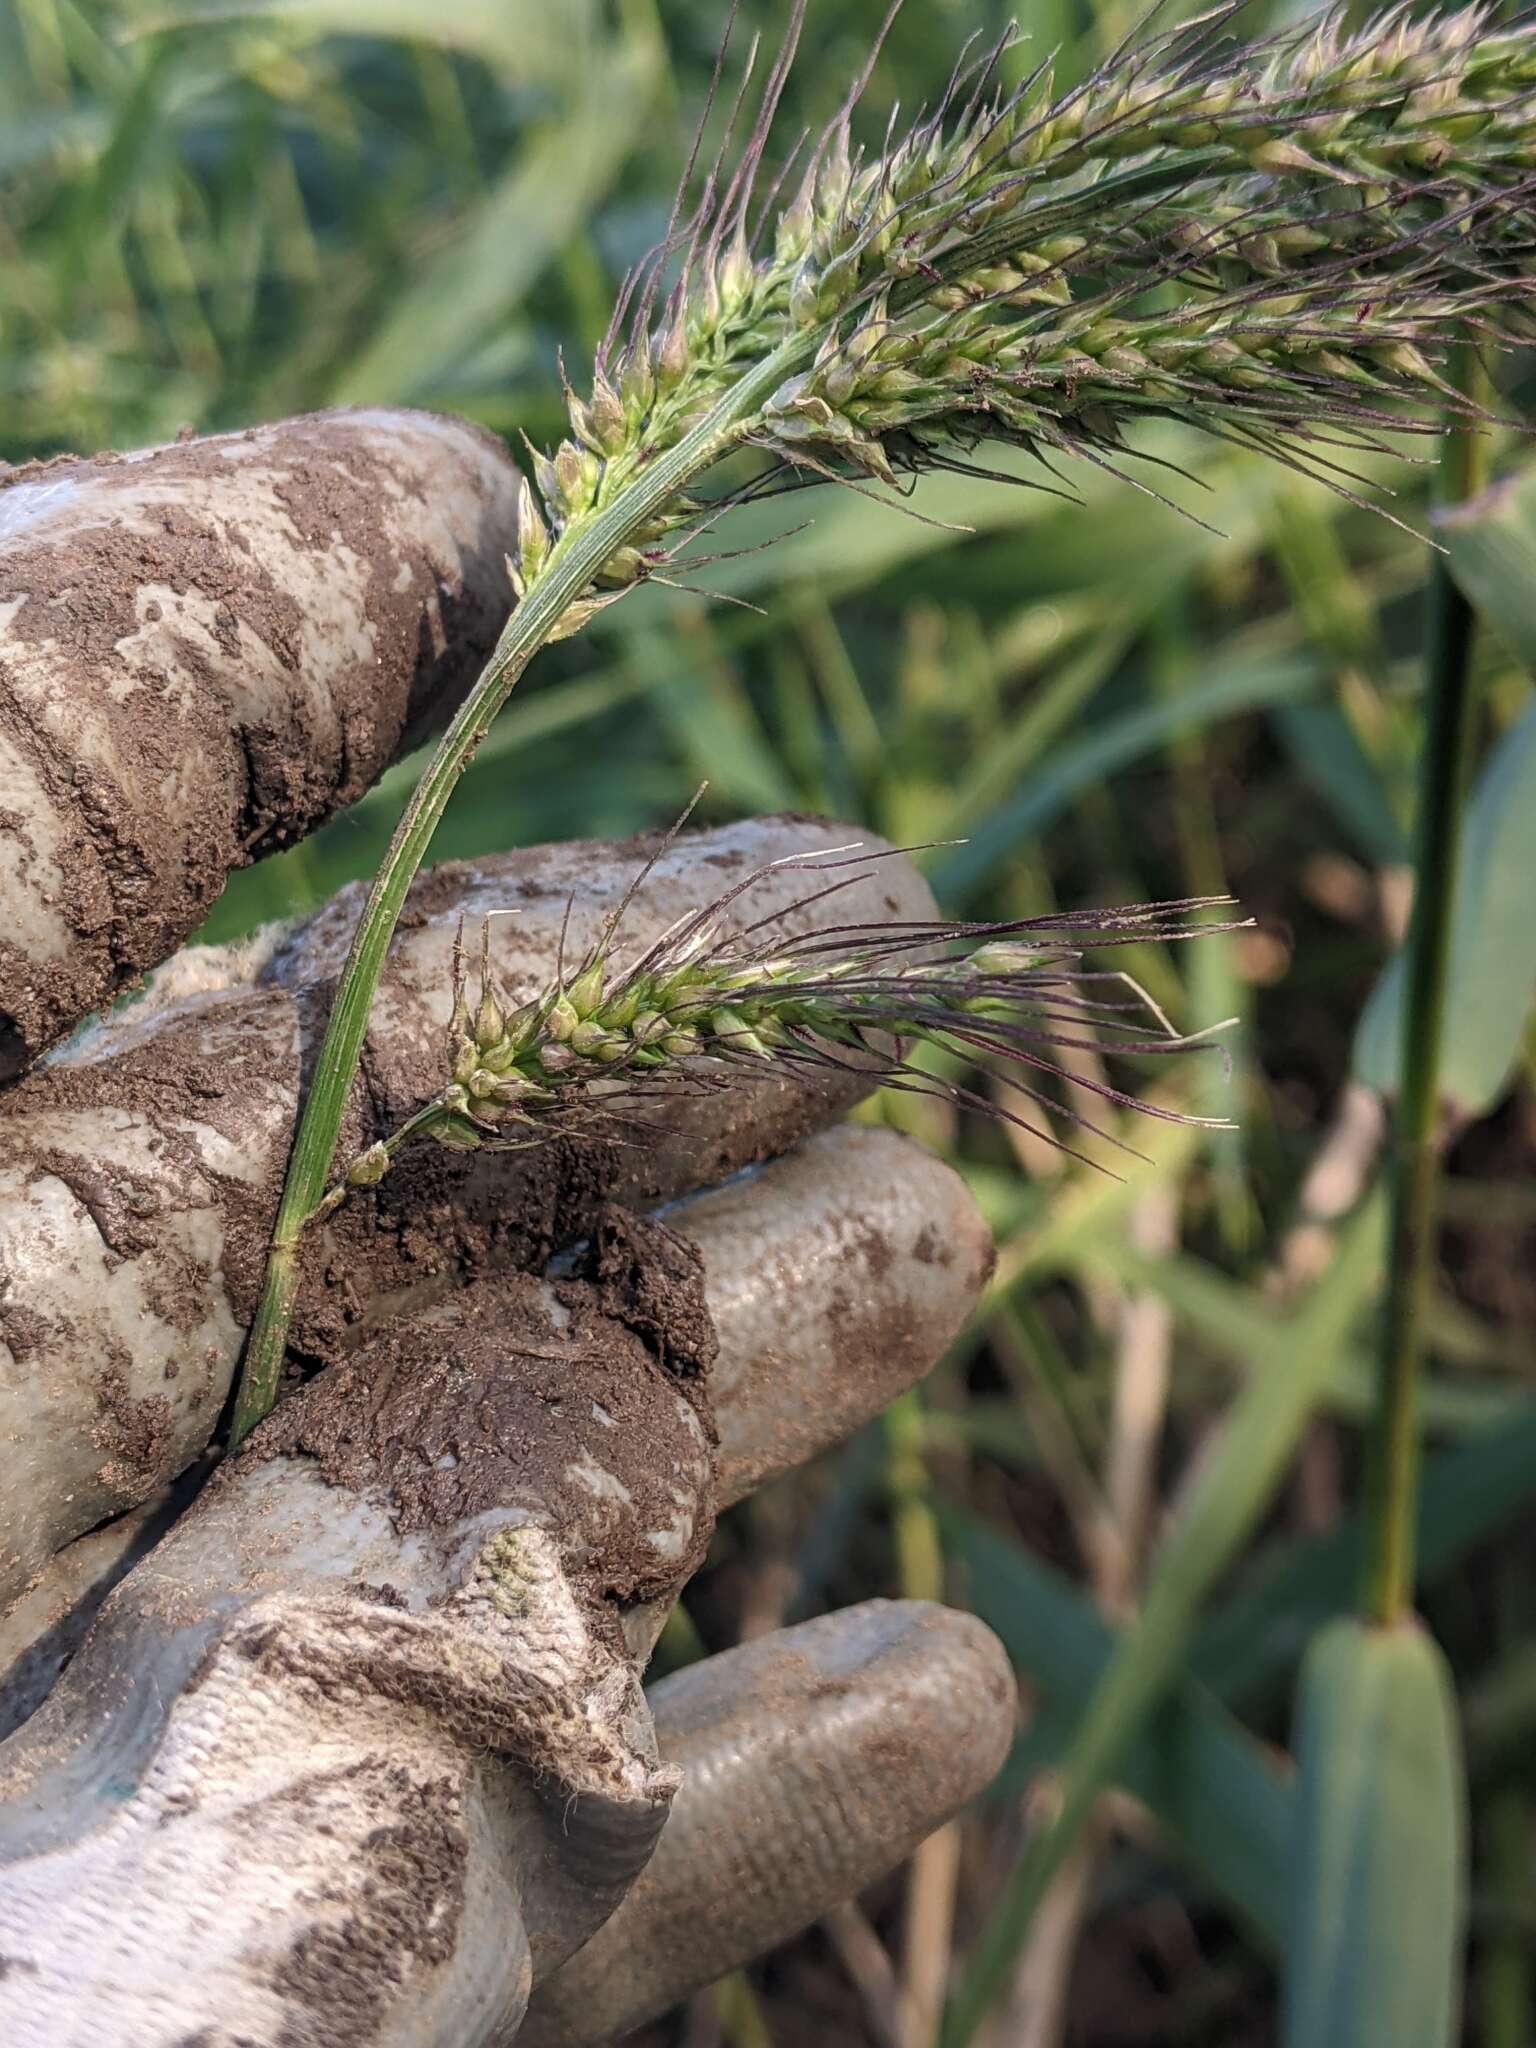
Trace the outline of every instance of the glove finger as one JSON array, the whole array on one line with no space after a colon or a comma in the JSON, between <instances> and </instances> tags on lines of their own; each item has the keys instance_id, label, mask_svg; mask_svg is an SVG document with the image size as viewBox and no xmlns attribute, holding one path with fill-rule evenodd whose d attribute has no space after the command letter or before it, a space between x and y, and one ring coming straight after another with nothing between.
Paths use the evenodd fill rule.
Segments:
<instances>
[{"instance_id":1,"label":"glove finger","mask_svg":"<svg viewBox=\"0 0 1536 2048\"><path fill-rule=\"evenodd\" d=\"M172 1525L182 1505L167 1488L137 1508L72 1541L52 1557L0 1621L0 1743L26 1721L48 1695L61 1672L79 1649L103 1601L133 1566Z\"/></svg>"},{"instance_id":2,"label":"glove finger","mask_svg":"<svg viewBox=\"0 0 1536 2048\"><path fill-rule=\"evenodd\" d=\"M0 1437L9 1447L8 1484L0 1501L0 1608L73 1536L143 1499L200 1453L220 1413L257 1292L306 1061L362 899L353 887L303 926L254 948L188 953L140 1004L10 1089L0 1121L0 1341L14 1368L0 1373ZM648 1207L776 1151L841 1114L866 1086L857 1073L764 1067L713 1093L676 1091L645 1103L646 1129L561 1140L524 1152L448 1154L426 1141L406 1149L380 1187L357 1191L309 1241L292 1342L312 1359L334 1358L382 1319L497 1267L533 1268L587 1230L605 1198ZM441 1088L457 925L516 910L495 925L494 957L510 998L522 1001L547 987L560 951L577 960L631 883L651 844L557 846L432 871L416 885L385 974L343 1137L343 1158L362 1150ZM855 840L855 831L803 819L768 819L689 836L664 852L626 914L614 954L621 960L764 863ZM895 857L856 877L831 902L805 907L817 878L781 868L752 886L732 912L744 924L782 910L786 929L931 916L931 896L911 863Z\"/></svg>"},{"instance_id":3,"label":"glove finger","mask_svg":"<svg viewBox=\"0 0 1536 2048\"><path fill-rule=\"evenodd\" d=\"M230 870L306 833L359 795L432 716L450 709L483 662L511 606L506 556L515 547L518 471L503 446L465 422L405 411L326 413L126 456L55 462L13 471L0 487L0 666L7 710L0 732L0 899L6 903L6 945L0 948L0 1083L22 1069L89 1012L171 953L201 923Z\"/></svg>"},{"instance_id":4,"label":"glove finger","mask_svg":"<svg viewBox=\"0 0 1536 2048\"><path fill-rule=\"evenodd\" d=\"M890 1869L991 1781L1007 1752L1017 1711L1016 1687L1000 1644L974 1617L917 1602L873 1602L755 1640L663 1681L649 1692L661 1755L684 1774L657 1851L614 1914L564 1967L536 1986L518 2048L582 2048L617 2037L795 1933Z\"/></svg>"},{"instance_id":5,"label":"glove finger","mask_svg":"<svg viewBox=\"0 0 1536 2048\"><path fill-rule=\"evenodd\" d=\"M850 1434L930 1369L958 1333L993 1269L994 1242L964 1183L954 1171L913 1142L888 1130L845 1126L814 1137L754 1176L690 1198L667 1215L703 1252L709 1304L721 1342L713 1395L719 1432L715 1497L722 1508Z\"/></svg>"},{"instance_id":6,"label":"glove finger","mask_svg":"<svg viewBox=\"0 0 1536 2048\"><path fill-rule=\"evenodd\" d=\"M709 1385L717 1442L714 1466L714 1506L720 1510L851 1434L929 1371L957 1335L993 1268L994 1243L964 1183L954 1171L910 1140L888 1130L842 1126L811 1137L785 1155L715 1191L692 1194L661 1212L702 1260L704 1298L719 1345ZM670 1598L628 1615L625 1632L638 1658L647 1657L672 1605Z\"/></svg>"}]
</instances>

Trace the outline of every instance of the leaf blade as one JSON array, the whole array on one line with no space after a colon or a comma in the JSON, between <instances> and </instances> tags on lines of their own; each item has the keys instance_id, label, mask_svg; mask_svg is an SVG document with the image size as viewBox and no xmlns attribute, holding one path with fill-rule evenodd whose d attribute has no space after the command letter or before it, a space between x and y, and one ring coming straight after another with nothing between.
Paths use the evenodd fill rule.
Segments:
<instances>
[{"instance_id":1,"label":"leaf blade","mask_svg":"<svg viewBox=\"0 0 1536 2048\"><path fill-rule=\"evenodd\" d=\"M1143 1739L1130 1751L1115 1778L1145 1804L1214 1889L1277 1948L1283 1940L1285 1920L1284 1868L1292 1820L1292 1791L1262 1746L1202 1685L1181 1680ZM1116 1650L1117 1632L1058 1574L959 1509L941 1503L938 1514L948 1548L969 1568L973 1610L998 1634L1016 1664L1038 1685L1050 1708L1042 1740L1030 1746L1036 1769L1052 1763Z\"/></svg>"},{"instance_id":2,"label":"leaf blade","mask_svg":"<svg viewBox=\"0 0 1536 2048\"><path fill-rule=\"evenodd\" d=\"M1083 1716L1065 1763L1060 1807L1054 1823L1031 1842L987 1924L945 2030L946 2048L961 2048L973 2038L1010 1967L1034 1912L1097 1798L1151 1712L1169 1689L1192 1631L1199 1602L1264 1511L1380 1267L1384 1218L1381 1203L1372 1201L1343 1233L1336 1260L1291 1323L1294 1353L1289 1368L1258 1374L1241 1393L1151 1567L1138 1622L1121 1640Z\"/></svg>"},{"instance_id":3,"label":"leaf blade","mask_svg":"<svg viewBox=\"0 0 1536 2048\"><path fill-rule=\"evenodd\" d=\"M1437 1647L1416 1622L1381 1630L1351 1618L1333 1623L1315 1639L1303 1670L1298 1719L1298 1792L1282 2039L1285 2048L1447 2048L1455 2019L1464 1890L1461 1874L1465 1798L1450 1674Z\"/></svg>"},{"instance_id":4,"label":"leaf blade","mask_svg":"<svg viewBox=\"0 0 1536 2048\"><path fill-rule=\"evenodd\" d=\"M1480 774L1466 814L1458 871L1450 966L1451 1001L1448 1011L1441 1074L1441 1096L1466 1118L1484 1114L1501 1096L1517 1060L1536 985L1536 920L1530 913L1530 877L1536 870L1536 705L1534 701L1499 741ZM1401 1045L1402 959L1398 954L1379 978L1362 1016L1353 1051L1357 1078L1386 1095L1396 1091Z\"/></svg>"}]
</instances>

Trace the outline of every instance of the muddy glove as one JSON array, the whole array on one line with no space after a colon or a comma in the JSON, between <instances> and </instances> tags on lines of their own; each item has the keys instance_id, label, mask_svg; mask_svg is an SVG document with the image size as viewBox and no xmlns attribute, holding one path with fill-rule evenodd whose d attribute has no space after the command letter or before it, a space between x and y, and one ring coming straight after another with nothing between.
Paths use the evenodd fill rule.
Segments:
<instances>
[{"instance_id":1,"label":"muddy glove","mask_svg":"<svg viewBox=\"0 0 1536 2048\"><path fill-rule=\"evenodd\" d=\"M488 652L510 606L504 557L514 544L517 473L501 444L465 423L418 411L331 412L137 454L0 469L0 989L0 1081L19 1071L91 1009L165 957L200 924L230 869L303 834L361 794L396 752L452 709Z\"/></svg>"},{"instance_id":2,"label":"muddy glove","mask_svg":"<svg viewBox=\"0 0 1536 2048\"><path fill-rule=\"evenodd\" d=\"M658 1687L654 1727L635 1679L670 1598L701 1552L714 1507L842 1432L907 1383L955 1330L988 1263L984 1235L950 1171L889 1133L851 1130L814 1138L755 1177L676 1206L666 1224L608 1210L575 1277L491 1276L391 1328L293 1396L114 1595L50 1699L0 1753L0 1913L11 1968L0 1986L9 2042L476 2043L510 2039L532 1991L534 2040L603 2040L791 1931L892 1864L991 1777L1013 1726L1012 1682L995 1643L973 1619L908 1603L874 1604L754 1643Z\"/></svg>"},{"instance_id":3,"label":"muddy glove","mask_svg":"<svg viewBox=\"0 0 1536 2048\"><path fill-rule=\"evenodd\" d=\"M0 2005L17 2042L478 2042L512 2038L532 1992L525 2039L600 2040L794 1929L898 1859L992 1774L1012 1723L1011 1683L993 1640L967 1618L901 1605L854 1610L729 1654L657 1688L654 1726L636 1677L669 1602L701 1553L714 1509L856 1425L932 1362L974 1299L989 1251L960 1183L890 1133L833 1131L653 1222L633 1215L776 1152L838 1115L862 1084L845 1072L650 1102L644 1141L578 1135L525 1154L416 1154L314 1231L295 1339L319 1371L111 1596L63 1678L0 1753ZM26 1714L125 1547L80 1531L147 1498L198 1455L218 1416L253 1299L297 1098L359 897L353 890L297 932L173 963L150 1000L8 1091L0 1112L1 1428L9 1450L0 1557L21 1597L7 1638ZM385 979L343 1145L361 1150L439 1084L457 919L520 909L497 933L497 967L515 995L548 981L566 912L579 950L632 878L639 851L574 846L433 872L417 886ZM629 911L616 958L719 892L723 875L853 835L803 821L770 821L679 842ZM922 883L896 862L839 919L924 915ZM784 874L743 915L815 920ZM586 1249L548 1280L534 1274L574 1238Z\"/></svg>"}]
</instances>

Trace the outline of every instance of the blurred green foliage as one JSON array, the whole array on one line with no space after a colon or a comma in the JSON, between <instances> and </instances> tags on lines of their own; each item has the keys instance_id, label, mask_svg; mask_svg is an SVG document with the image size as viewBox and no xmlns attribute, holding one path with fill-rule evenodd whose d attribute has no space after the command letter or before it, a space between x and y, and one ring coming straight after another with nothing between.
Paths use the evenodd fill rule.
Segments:
<instances>
[{"instance_id":1,"label":"blurred green foliage","mask_svg":"<svg viewBox=\"0 0 1536 2048\"><path fill-rule=\"evenodd\" d=\"M924 1516L942 1544L953 1597L970 1597L1007 1638L1039 1706L992 1806L956 1924L957 1963L1001 1937L1010 1970L1030 1932L986 1922L1017 1833L1017 1803L1092 1711L1135 1725L1125 1760L1105 1765L1155 1819L1101 1850L1083 1938L1108 1957L1139 1953L1153 1907L1182 1915L1184 1959L1120 2041L1268 2041L1291 1796L1276 1762L1296 1661L1313 1629L1351 1603L1357 1536L1351 1518L1374 1310L1368 1215L1335 1237L1377 1181L1381 1134L1348 1083L1358 1016L1400 930L1419 708L1422 542L1273 466L1168 430L1147 444L1191 474L1151 479L1204 523L1096 475L1074 479L1083 503L945 477L923 486L920 524L844 491L741 514L721 544L740 548L812 522L702 579L760 611L651 589L541 659L466 777L437 842L437 858L666 821L704 776L712 815L792 805L836 812L902 841L948 841L929 865L946 908L982 916L1232 889L1258 921L1254 933L1122 962L1188 1028L1233 1015L1232 1064L1138 1077L1184 1107L1236 1116L1234 1135L1140 1127L1151 1164L1118 1183L911 1099L877 1106L956 1158L1000 1233L1000 1276L976 1326L893 1430L857 1443L777 1519L770 1506L730 1523L690 1605L706 1644L728 1640L755 1573L787 1566L791 1610L898 1587ZM338 402L436 405L538 440L556 427L556 351L577 366L602 334L616 278L658 235L723 20L716 0L275 0L268 6L124 0L4 0L0 7L0 455L132 445ZM1477 1026L1440 1271L1425 1410L1436 1446L1421 1493L1427 1609L1463 1694L1477 1797L1468 2006L1471 2039L1518 2048L1530 1908L1536 1585L1519 1541L1536 1499L1536 1210L1529 1026L1531 932L1528 626L1533 550L1505 510L1452 554L1503 629L1478 639L1490 806L1469 874L1456 1008ZM405 762L346 818L230 884L208 937L308 907L375 862L414 773ZM1002 16L969 0L912 0L871 77L868 126L935 94L965 36ZM885 0L813 6L783 132L825 118L866 53ZM1072 78L1130 21L1124 8L1041 0L1013 66L1056 44ZM1372 457L1367 486L1422 522L1421 473ZM819 2039L784 1972L764 2009L782 2041ZM775 32L776 0L748 0L743 26ZM1124 1633L1142 1597L1160 1634Z\"/></svg>"}]
</instances>

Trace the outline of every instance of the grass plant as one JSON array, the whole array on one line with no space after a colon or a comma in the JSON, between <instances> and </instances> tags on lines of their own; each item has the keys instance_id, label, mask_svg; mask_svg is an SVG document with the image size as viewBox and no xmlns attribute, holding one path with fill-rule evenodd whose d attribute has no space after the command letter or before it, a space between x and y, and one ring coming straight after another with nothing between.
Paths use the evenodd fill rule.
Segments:
<instances>
[{"instance_id":1,"label":"grass plant","mask_svg":"<svg viewBox=\"0 0 1536 2048\"><path fill-rule=\"evenodd\" d=\"M1536 124L1525 38L1499 38L1480 9L1419 25L1398 11L1347 37L1332 19L1259 46L1228 45L1224 19L1132 39L1082 85L1058 95L1046 66L1009 92L993 85L1008 40L962 55L936 105L867 160L852 149L851 124L870 66L812 145L793 197L781 203L782 173L757 202L759 177L805 15L798 0L734 157L730 151L758 57L751 48L719 146L694 199L695 143L663 239L620 290L586 400L566 390L571 433L523 485L512 620L406 806L359 921L297 1135L231 1428L237 1443L272 1407L297 1282L299 1233L321 1205L377 979L407 889L462 771L533 654L576 631L630 588L672 571L686 541L766 483L762 472L706 509L693 487L728 456L751 447L767 457L766 486L800 475L882 480L960 462L984 438L1072 454L1116 472L1125 416L1150 411L1251 441L1351 488L1314 444L1373 449L1384 429L1437 426L1447 386L1430 358L1520 295L1531 224L1522 180ZM1333 254L1327 225L1342 182L1358 199L1345 255ZM1152 282L1168 299L1140 322L1124 319ZM1227 285L1220 265L1250 272L1247 284Z\"/></svg>"}]
</instances>

